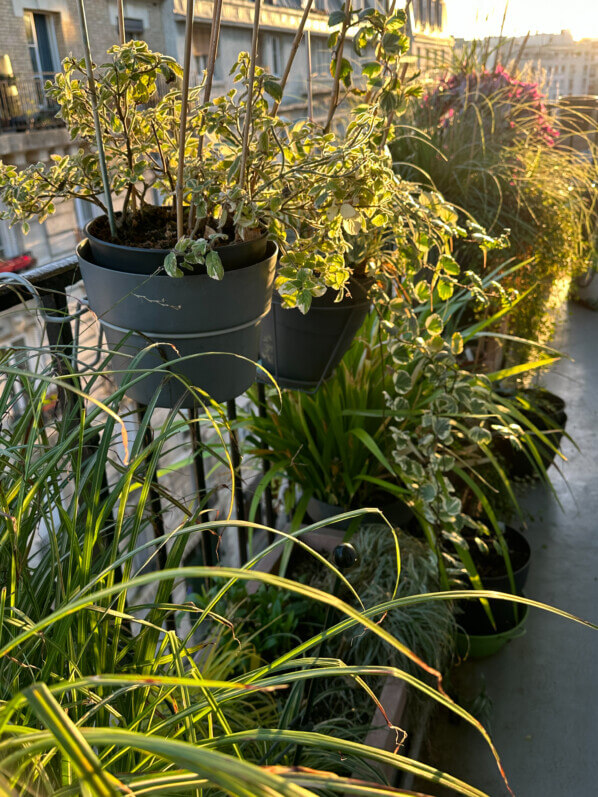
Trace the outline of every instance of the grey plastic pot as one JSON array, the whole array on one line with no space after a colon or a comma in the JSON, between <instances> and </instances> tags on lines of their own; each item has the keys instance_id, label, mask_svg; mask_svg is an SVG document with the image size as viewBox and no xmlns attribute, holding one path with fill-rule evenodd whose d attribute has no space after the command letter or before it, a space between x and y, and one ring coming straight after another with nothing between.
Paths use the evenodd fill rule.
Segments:
<instances>
[{"instance_id":1,"label":"grey plastic pot","mask_svg":"<svg viewBox=\"0 0 598 797\"><path fill-rule=\"evenodd\" d=\"M148 275L154 274L162 269L164 260L169 250L150 248L124 246L103 240L93 235L90 229L95 220L93 220L86 225L85 230L89 243L93 262L111 270ZM253 240L234 243L218 247L218 251L225 271L234 270L246 267L248 263L259 263L267 257L267 232ZM201 274L205 273L205 268L198 267L194 273Z\"/></svg>"},{"instance_id":2,"label":"grey plastic pot","mask_svg":"<svg viewBox=\"0 0 598 797\"><path fill-rule=\"evenodd\" d=\"M314 298L308 314L303 314L297 309L283 309L278 293L273 296L272 307L262 326L261 347L261 358L263 366L271 373L281 387L302 390L313 390L332 375L366 317L371 306L367 294L372 281L351 278L349 282L350 295L338 303L334 302L335 292L329 291L321 297Z\"/></svg>"},{"instance_id":3,"label":"grey plastic pot","mask_svg":"<svg viewBox=\"0 0 598 797\"><path fill-rule=\"evenodd\" d=\"M204 391L217 402L227 401L245 392L255 380L261 321L269 311L278 249L273 242L268 242L266 258L257 263L228 272L220 282L205 275L195 275L174 279L164 275L143 275L109 269L94 262L88 240L79 245L77 252L90 306L102 324L110 351L116 351L111 363L116 372L115 377L120 384L135 378L131 371L131 360L154 343L161 344L144 352L134 368L146 371L142 379L129 386L127 395L145 405L161 386L158 407L171 407L182 399L181 407L192 407L196 400L183 382L170 373L180 375L191 385ZM164 363L172 363L166 370Z\"/></svg>"}]
</instances>

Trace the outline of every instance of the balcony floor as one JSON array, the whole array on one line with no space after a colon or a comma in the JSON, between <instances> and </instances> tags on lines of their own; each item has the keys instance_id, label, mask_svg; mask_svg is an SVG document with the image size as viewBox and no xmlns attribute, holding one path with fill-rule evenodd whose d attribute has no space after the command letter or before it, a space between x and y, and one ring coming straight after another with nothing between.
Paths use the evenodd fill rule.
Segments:
<instances>
[{"instance_id":1,"label":"balcony floor","mask_svg":"<svg viewBox=\"0 0 598 797\"><path fill-rule=\"evenodd\" d=\"M461 693L484 684L493 705L491 731L516 797L588 797L597 793L595 755L598 738L598 633L554 616L531 609L525 636L508 644L497 656L477 663L465 663L456 669L455 680ZM596 437L598 426L598 313L572 304L557 337L556 346L575 360L562 360L543 382L567 400L568 432L581 448L580 452L567 440L562 448L568 459L561 467L566 481L552 469L556 491L563 508L546 490L536 488L526 497L525 506L531 514L528 535L532 548L532 559L526 595L598 623L598 449ZM435 714L429 730L428 750L423 750L421 759L465 780L493 797L505 797L509 794L498 773L491 754L474 730ZM433 794L444 795L450 793L440 788ZM430 788L419 783L420 791L429 792Z\"/></svg>"}]
</instances>

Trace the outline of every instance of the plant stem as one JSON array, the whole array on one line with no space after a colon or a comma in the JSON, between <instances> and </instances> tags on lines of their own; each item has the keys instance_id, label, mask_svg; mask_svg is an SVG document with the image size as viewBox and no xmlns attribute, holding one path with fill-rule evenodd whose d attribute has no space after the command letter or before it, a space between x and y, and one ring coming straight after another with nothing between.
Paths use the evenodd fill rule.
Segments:
<instances>
[{"instance_id":1,"label":"plant stem","mask_svg":"<svg viewBox=\"0 0 598 797\"><path fill-rule=\"evenodd\" d=\"M125 33L124 10L124 0L117 0L118 20L118 26L119 42L121 45L125 45Z\"/></svg>"},{"instance_id":2,"label":"plant stem","mask_svg":"<svg viewBox=\"0 0 598 797\"><path fill-rule=\"evenodd\" d=\"M84 51L94 126L101 177L106 199L106 206L111 236L117 239L117 233L106 161L99 118L97 97L90 46L88 30L83 0L77 0L81 33Z\"/></svg>"},{"instance_id":3,"label":"plant stem","mask_svg":"<svg viewBox=\"0 0 598 797\"><path fill-rule=\"evenodd\" d=\"M313 0L307 0L307 2L298 28L292 44L289 56L280 84L281 90L284 91L296 55L300 45L307 19L313 4ZM275 101L271 110L271 115L275 117L281 101ZM308 74L308 80L311 84L311 74Z\"/></svg>"},{"instance_id":4,"label":"plant stem","mask_svg":"<svg viewBox=\"0 0 598 797\"><path fill-rule=\"evenodd\" d=\"M345 17L339 35L335 57L335 73L332 94L326 124L324 128L325 134L329 131L338 103L339 92L340 88L340 78L342 66L342 58L345 40L351 17L351 0L346 0L344 9Z\"/></svg>"},{"instance_id":5,"label":"plant stem","mask_svg":"<svg viewBox=\"0 0 598 797\"><path fill-rule=\"evenodd\" d=\"M243 129L242 140L242 147L239 172L239 187L243 189L245 182L245 175L249 144L249 136L251 124L253 92L254 81L255 77L255 66L257 58L257 53L259 22L261 4L261 0L255 0L254 17L252 40L252 45L247 86L246 112Z\"/></svg>"},{"instance_id":6,"label":"plant stem","mask_svg":"<svg viewBox=\"0 0 598 797\"><path fill-rule=\"evenodd\" d=\"M183 81L181 95L181 108L179 130L179 154L177 171L176 200L177 237L182 238L184 234L183 212L183 188L186 134L188 103L188 94L190 75L191 48L193 31L194 0L187 0L187 4L183 74Z\"/></svg>"}]
</instances>

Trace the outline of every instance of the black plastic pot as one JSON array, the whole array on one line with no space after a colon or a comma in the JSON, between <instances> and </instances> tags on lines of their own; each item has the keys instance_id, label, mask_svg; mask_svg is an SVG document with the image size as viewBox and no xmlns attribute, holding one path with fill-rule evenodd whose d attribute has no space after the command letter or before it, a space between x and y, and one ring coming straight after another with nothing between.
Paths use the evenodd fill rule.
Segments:
<instances>
[{"instance_id":1,"label":"black plastic pot","mask_svg":"<svg viewBox=\"0 0 598 797\"><path fill-rule=\"evenodd\" d=\"M379 508L384 514L388 521L395 527L405 528L413 518L413 514L409 506L398 499L385 504L381 504ZM331 505L312 496L309 501L307 507L307 513L312 521L316 522L335 517L350 510L342 507ZM379 514L369 513L360 517L359 523L378 523L383 522ZM333 523L334 528L346 531L355 521L351 519Z\"/></svg>"},{"instance_id":2,"label":"black plastic pot","mask_svg":"<svg viewBox=\"0 0 598 797\"><path fill-rule=\"evenodd\" d=\"M321 297L314 298L307 314L303 314L297 309L283 309L280 298L276 293L273 297L271 311L262 324L261 351L262 364L272 375L281 387L302 390L313 390L332 375L366 317L371 306L367 295L372 281L351 278L349 282L350 296L345 297L342 302L334 303L334 291L329 291Z\"/></svg>"},{"instance_id":3,"label":"black plastic pot","mask_svg":"<svg viewBox=\"0 0 598 797\"><path fill-rule=\"evenodd\" d=\"M456 647L458 655L463 658L476 659L486 658L497 653L510 641L524 635L525 631L525 626L529 612L529 606L519 604L516 613L512 608L512 604L505 604L511 607L510 616L505 620L498 623L496 629L492 628L488 621L486 626L477 631L463 629L463 624L458 617L462 630L457 633L456 642Z\"/></svg>"},{"instance_id":4,"label":"black plastic pot","mask_svg":"<svg viewBox=\"0 0 598 797\"><path fill-rule=\"evenodd\" d=\"M527 540L522 533L508 526L503 534L511 556L517 554L522 563L513 572L513 577L516 594L522 594L528 577L531 558L531 549ZM482 603L476 600L463 600L457 602L459 609L463 612L458 616L459 623L467 633L477 635L493 634L494 630ZM507 601L490 599L488 602L498 630L507 630L518 622L520 614L516 614L515 605ZM493 575L480 575L484 589L510 594L513 592L505 564L504 573Z\"/></svg>"},{"instance_id":5,"label":"black plastic pot","mask_svg":"<svg viewBox=\"0 0 598 797\"><path fill-rule=\"evenodd\" d=\"M516 591L521 592L524 588L528 577L531 558L531 549L528 541L522 533L511 527L507 527L503 535L511 556L516 557L518 561L522 562L519 567L513 570L513 577ZM504 573L501 574L481 576L484 588L490 590L494 590L502 592L512 592L511 585L505 563L504 568Z\"/></svg>"},{"instance_id":6,"label":"black plastic pot","mask_svg":"<svg viewBox=\"0 0 598 797\"><path fill-rule=\"evenodd\" d=\"M93 219L85 228L91 251L91 258L93 262L112 270L130 273L150 275L159 272L162 268L164 260L170 250L124 246L106 241L96 237L90 232L90 226L94 223ZM225 271L244 268L249 264L258 263L267 258L266 250L268 241L266 231L261 237L248 241L233 243L218 247L218 253ZM205 268L197 268L194 273L199 275L205 272Z\"/></svg>"},{"instance_id":7,"label":"black plastic pot","mask_svg":"<svg viewBox=\"0 0 598 797\"><path fill-rule=\"evenodd\" d=\"M220 282L200 274L175 279L164 275L145 275L115 270L94 262L89 242L85 241L77 249L80 268L85 284L90 306L102 324L110 350L117 351L111 362L119 385L135 377L130 371L132 358L154 343L162 344L144 352L134 367L148 372L127 389L127 395L145 405L161 385L158 407L171 407L182 397L182 407L192 407L195 399L182 382L169 374L176 373L218 402L229 400L243 393L255 380L255 366L259 353L260 325L270 306L278 246L271 242L267 246L266 259L229 272ZM165 369L165 363L174 363Z\"/></svg>"},{"instance_id":8,"label":"black plastic pot","mask_svg":"<svg viewBox=\"0 0 598 797\"><path fill-rule=\"evenodd\" d=\"M522 410L531 423L539 429L550 441L555 448L559 448L567 421L567 416L565 410L565 401L559 396L543 388L522 389L516 392L502 391L497 392L511 399L518 393L528 399L532 405L537 405L539 412L532 407L529 411ZM514 446L509 440L497 435L493 435L493 447L505 463L509 476L522 479L538 477L537 465L522 450ZM555 451L543 443L538 439L535 443L543 465L546 469L551 465L555 457Z\"/></svg>"}]
</instances>

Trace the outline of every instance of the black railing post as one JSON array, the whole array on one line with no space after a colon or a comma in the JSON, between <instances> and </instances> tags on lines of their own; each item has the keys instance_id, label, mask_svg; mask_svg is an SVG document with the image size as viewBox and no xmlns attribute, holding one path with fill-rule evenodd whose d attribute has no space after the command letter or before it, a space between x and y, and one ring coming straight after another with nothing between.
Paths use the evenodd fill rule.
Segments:
<instances>
[{"instance_id":1,"label":"black railing post","mask_svg":"<svg viewBox=\"0 0 598 797\"><path fill-rule=\"evenodd\" d=\"M264 496L266 524L269 528L273 529L275 525L275 518L271 485L268 483L264 492ZM258 388L258 413L261 418L267 418L267 411L265 385L263 381L258 380L257 386ZM270 470L270 462L266 457L262 457L262 470L265 478ZM274 542L276 537L275 532L268 532L268 543Z\"/></svg>"},{"instance_id":2,"label":"black railing post","mask_svg":"<svg viewBox=\"0 0 598 797\"><path fill-rule=\"evenodd\" d=\"M235 399L227 401L227 411L230 428L231 457L235 478L235 499L237 519L243 521L246 519L245 510L245 503L241 469L241 459L239 443L237 431L233 426L237 419ZM248 561L247 529L238 526L238 547L241 565Z\"/></svg>"},{"instance_id":3,"label":"black railing post","mask_svg":"<svg viewBox=\"0 0 598 797\"><path fill-rule=\"evenodd\" d=\"M154 478L152 478L149 488L149 502L151 515L150 519L154 532L155 539L164 538L165 533L162 504L159 492ZM157 558L160 569L165 571L167 564L167 552L164 540L159 546ZM146 423L143 433L143 443L145 448L151 448L153 441L153 432L149 423ZM143 424L147 407L137 403L137 415L140 426ZM171 612L166 615L166 625L169 630L175 630L174 618Z\"/></svg>"},{"instance_id":4,"label":"black railing post","mask_svg":"<svg viewBox=\"0 0 598 797\"><path fill-rule=\"evenodd\" d=\"M207 496L207 491L203 458L203 448L197 410L193 407L189 412L189 424L196 482L198 506L201 508L202 504L208 507ZM214 566L214 559L211 541L211 532L203 531L201 539L201 546L203 562L205 566Z\"/></svg>"}]
</instances>

